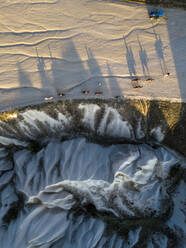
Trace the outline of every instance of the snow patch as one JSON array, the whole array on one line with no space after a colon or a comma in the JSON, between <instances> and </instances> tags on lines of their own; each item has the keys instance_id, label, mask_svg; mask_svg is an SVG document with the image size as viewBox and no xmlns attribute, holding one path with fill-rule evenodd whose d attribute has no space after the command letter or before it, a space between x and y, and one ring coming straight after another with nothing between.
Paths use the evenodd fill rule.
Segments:
<instances>
[{"instance_id":1,"label":"snow patch","mask_svg":"<svg viewBox=\"0 0 186 248\"><path fill-rule=\"evenodd\" d=\"M152 129L150 133L158 142L162 142L164 138L164 135L162 131L161 127L156 127Z\"/></svg>"},{"instance_id":2,"label":"snow patch","mask_svg":"<svg viewBox=\"0 0 186 248\"><path fill-rule=\"evenodd\" d=\"M92 104L81 104L79 105L79 109L85 110L84 111L84 117L82 121L87 125L90 126L90 127L94 132L95 128L95 116L97 112L100 108L98 105Z\"/></svg>"}]
</instances>

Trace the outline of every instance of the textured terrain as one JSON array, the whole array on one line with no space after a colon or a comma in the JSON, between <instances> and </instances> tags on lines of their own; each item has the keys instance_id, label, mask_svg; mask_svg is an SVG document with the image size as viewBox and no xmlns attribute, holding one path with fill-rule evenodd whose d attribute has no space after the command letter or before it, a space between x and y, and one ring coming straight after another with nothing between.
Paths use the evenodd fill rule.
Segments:
<instances>
[{"instance_id":1,"label":"textured terrain","mask_svg":"<svg viewBox=\"0 0 186 248\"><path fill-rule=\"evenodd\" d=\"M185 248L186 240L186 200L185 196L186 184L186 123L185 119L186 113L185 58L186 54L186 12L179 9L164 9L164 17L157 20L149 20L149 12L155 7L118 1L86 0L5 0L0 2L0 181L0 248L7 248L83 248Z\"/></svg>"},{"instance_id":2,"label":"textured terrain","mask_svg":"<svg viewBox=\"0 0 186 248\"><path fill-rule=\"evenodd\" d=\"M44 1L18 0L11 1L5 0L0 5L0 106L2 110L30 104L40 103L46 100L65 98L94 98L97 91L100 98L110 98L118 96L125 98L166 99L173 101L185 101L186 97L184 80L185 76L185 68L184 64L186 51L185 45L186 35L186 12L178 9L164 9L165 17L157 21L150 21L148 12L154 7L143 5L137 5L120 1L72 0ZM139 82L131 81L139 77ZM164 76L169 72L169 77ZM82 93L87 90L87 94Z\"/></svg>"},{"instance_id":3,"label":"textured terrain","mask_svg":"<svg viewBox=\"0 0 186 248\"><path fill-rule=\"evenodd\" d=\"M129 112L119 113L117 108L107 104L81 103L76 102L75 104L69 103L47 104L33 109L27 108L19 112L6 115L7 119L0 122L0 197L1 201L0 232L1 248L13 247L17 248L36 247L96 247L100 248L107 247L117 248L128 247L167 247L184 247L185 239L185 223L186 219L185 206L186 202L185 195L186 186L185 181L185 158L162 144L164 137L162 126L149 126L147 130L141 118L135 119L136 126L133 118L128 119ZM148 143L144 138L148 133Z\"/></svg>"}]
</instances>

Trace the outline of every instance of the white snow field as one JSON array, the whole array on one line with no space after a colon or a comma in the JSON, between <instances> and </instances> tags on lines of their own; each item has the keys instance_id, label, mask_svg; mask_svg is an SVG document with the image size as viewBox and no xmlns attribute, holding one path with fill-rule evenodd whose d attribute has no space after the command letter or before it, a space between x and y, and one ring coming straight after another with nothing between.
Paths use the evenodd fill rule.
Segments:
<instances>
[{"instance_id":1,"label":"white snow field","mask_svg":"<svg viewBox=\"0 0 186 248\"><path fill-rule=\"evenodd\" d=\"M3 0L0 4L0 110L31 104L63 98L108 98L118 96L126 98L137 98L166 99L174 101L186 101L186 86L184 85L185 69L184 63L186 54L186 11L178 9L164 9L166 18L156 21L150 21L148 11L153 7L149 6L129 3L118 1L87 0ZM134 88L137 83L131 80L137 77L141 80L138 88ZM87 94L82 94L85 89ZM153 81L147 81L150 77ZM166 77L167 72L171 75ZM61 92L65 95L60 96Z\"/></svg>"},{"instance_id":2,"label":"white snow field","mask_svg":"<svg viewBox=\"0 0 186 248\"><path fill-rule=\"evenodd\" d=\"M58 111L55 119L43 111L33 110L26 110L21 113L15 122L4 124L0 121L0 248L101 248L185 248L186 232L186 213L185 209L186 201L186 184L179 174L186 166L185 159L164 146L154 147L147 144L115 144L104 146L97 143L93 143L82 137L71 138L62 142L63 135L71 134L73 129L66 129L65 123L71 126L73 116ZM77 107L85 110L80 122L99 134L132 139L136 131L131 126L129 122L123 120L117 110L110 108L105 108L103 116L95 126L96 115L99 111L99 105L85 105L81 104ZM39 149L34 151L29 148L34 139L40 144ZM6 141L1 135L7 136ZM113 113L113 119L108 117Z\"/></svg>"}]
</instances>

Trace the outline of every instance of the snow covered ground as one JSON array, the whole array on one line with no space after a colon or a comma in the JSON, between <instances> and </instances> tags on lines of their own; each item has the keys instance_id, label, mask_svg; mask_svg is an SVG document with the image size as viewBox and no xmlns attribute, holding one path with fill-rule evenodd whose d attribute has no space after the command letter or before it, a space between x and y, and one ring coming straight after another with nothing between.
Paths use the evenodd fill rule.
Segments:
<instances>
[{"instance_id":1,"label":"snow covered ground","mask_svg":"<svg viewBox=\"0 0 186 248\"><path fill-rule=\"evenodd\" d=\"M174 245L180 242L180 247L184 247L185 235L185 182L179 173L185 168L185 160L171 150L161 146L155 148L146 144L136 145L121 145L117 144L106 147L89 142L83 137L64 141L65 127L71 133L70 126L72 117L69 113L57 112L52 109L55 118L42 111L27 110L10 116L15 119L0 123L0 247L7 247L84 247L136 247L145 241L147 247L179 247ZM166 19L151 21L148 16L149 6L127 3L121 1L87 0L5 0L0 2L0 111L21 106L62 99L112 98L118 96L125 98L143 98L176 101L186 101L186 86L184 85L186 48L186 12L178 9L165 9ZM77 105L83 112L80 120L88 130L95 131L100 135L108 134L112 136L130 139L134 139L134 128L113 109L107 106L96 122L96 114L101 110L97 104L82 104ZM98 212L112 213L112 221L124 221L123 233L119 233L117 229L108 235L109 214L102 220ZM157 136L159 143L164 138L160 128L151 129ZM132 217L142 221L132 225L124 220ZM73 217L75 207L85 211L79 215ZM138 139L142 138L145 130L141 130L139 122ZM97 216L86 215L92 207ZM173 193L171 187L177 190ZM133 80L139 78L139 82Z\"/></svg>"},{"instance_id":2,"label":"snow covered ground","mask_svg":"<svg viewBox=\"0 0 186 248\"><path fill-rule=\"evenodd\" d=\"M114 1L88 0L5 0L0 2L0 110L30 104L44 102L46 96L48 100L64 98L90 98L99 97L108 98L117 96L141 98L165 99L179 101L186 101L186 88L184 84L185 68L184 64L186 52L186 12L179 9L164 9L167 18L157 22L151 21L148 17L150 6ZM142 80L138 83L141 88L134 88L136 83L131 80L138 77ZM169 77L164 76L167 72L171 73ZM87 90L87 94L83 94L82 90ZM152 81L145 81L150 77ZM65 96L59 96L62 92Z\"/></svg>"},{"instance_id":3,"label":"snow covered ground","mask_svg":"<svg viewBox=\"0 0 186 248\"><path fill-rule=\"evenodd\" d=\"M0 122L0 248L83 248L168 248L185 248L186 232L186 214L185 210L186 200L185 190L186 186L183 175L186 164L185 159L166 147L160 145L155 147L147 144L115 144L103 146L97 143L93 143L82 137L72 138L73 127L72 122L73 116L58 111L54 118L43 111L27 110L19 114L18 118L12 122L6 123ZM103 117L95 124L96 115L100 110L99 106L92 104L87 105L79 104L79 108L85 111L79 121L84 125L85 131L89 126L90 132L95 132L102 137L108 134L113 137L133 139L135 131L129 122L123 120L117 110L107 107L103 113ZM64 140L63 135L69 136L69 140ZM113 118L109 117L112 112ZM32 141L36 142L34 147ZM7 136L6 140L2 135Z\"/></svg>"}]
</instances>

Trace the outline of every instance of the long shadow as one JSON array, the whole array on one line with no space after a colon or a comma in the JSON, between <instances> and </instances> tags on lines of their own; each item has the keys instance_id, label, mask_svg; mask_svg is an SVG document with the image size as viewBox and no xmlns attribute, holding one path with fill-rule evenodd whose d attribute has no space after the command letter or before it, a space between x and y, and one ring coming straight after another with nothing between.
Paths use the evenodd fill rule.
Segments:
<instances>
[{"instance_id":1,"label":"long shadow","mask_svg":"<svg viewBox=\"0 0 186 248\"><path fill-rule=\"evenodd\" d=\"M71 40L69 40L67 45L66 46L62 48L61 57L63 60L64 58L64 63L68 66L68 70L65 69L63 72L67 81L67 84L75 85L80 84L88 78L89 78L89 74L86 68L85 67L85 62L83 61L82 60L79 54L73 41Z\"/></svg>"},{"instance_id":2,"label":"long shadow","mask_svg":"<svg viewBox=\"0 0 186 248\"><path fill-rule=\"evenodd\" d=\"M142 67L143 73L143 74L145 78L150 76L148 65L148 59L146 51L143 47L139 39L139 37L137 34L137 38L140 50L139 51L139 55Z\"/></svg>"},{"instance_id":3,"label":"long shadow","mask_svg":"<svg viewBox=\"0 0 186 248\"><path fill-rule=\"evenodd\" d=\"M17 63L18 73L18 77L20 85L20 86L25 87L31 87L32 85L32 83L29 77L27 72L26 71L22 69L21 65L18 61Z\"/></svg>"},{"instance_id":4,"label":"long shadow","mask_svg":"<svg viewBox=\"0 0 186 248\"><path fill-rule=\"evenodd\" d=\"M60 85L63 79L64 75L63 76L62 71L63 67L64 67L61 59L57 59L52 55L52 51L49 45L48 44L49 55L50 53L51 65L52 77L52 81L53 85L56 90L57 94L61 93L60 92Z\"/></svg>"},{"instance_id":5,"label":"long shadow","mask_svg":"<svg viewBox=\"0 0 186 248\"><path fill-rule=\"evenodd\" d=\"M118 86L117 80L115 78L112 74L110 67L107 64L107 71L109 75L103 76L100 65L93 54L91 50L88 46L85 46L86 51L87 55L87 61L82 61L82 60L72 40L69 40L67 44L61 48L61 58L55 58L52 53L52 50L49 45L48 48L51 60L51 73L52 77L51 80L56 91L59 96L65 96L68 94L73 94L80 93L89 95L89 93L94 94L95 96L99 95L110 96L111 94L110 87L106 86L110 84L114 85L115 93L119 94L121 91ZM44 63L42 59L43 58L39 58L38 67L41 72L41 78L45 80L48 79L44 69ZM74 89L78 90L81 92L74 91Z\"/></svg>"},{"instance_id":6,"label":"long shadow","mask_svg":"<svg viewBox=\"0 0 186 248\"><path fill-rule=\"evenodd\" d=\"M155 27L152 27L154 33L155 39L155 48L157 55L157 56L159 60L160 65L162 72L163 75L166 75L168 72L167 66L165 61L163 49L163 45L160 35L158 35L155 31Z\"/></svg>"},{"instance_id":7,"label":"long shadow","mask_svg":"<svg viewBox=\"0 0 186 248\"><path fill-rule=\"evenodd\" d=\"M38 51L36 47L37 61L37 67L39 74L41 82L41 86L44 91L46 89L47 92L51 94L51 89L52 85L51 84L51 80L46 70L45 65L45 59L42 57L40 57Z\"/></svg>"},{"instance_id":8,"label":"long shadow","mask_svg":"<svg viewBox=\"0 0 186 248\"><path fill-rule=\"evenodd\" d=\"M107 96L113 96L117 97L121 96L121 90L119 86L115 76L114 77L109 64L107 61L107 73L108 75L103 77L103 75L99 65L92 52L91 49L86 46L85 46L88 58L88 60L87 62L89 70L92 76L97 75L99 79L96 85L96 90L99 91L103 91L104 95Z\"/></svg>"},{"instance_id":9,"label":"long shadow","mask_svg":"<svg viewBox=\"0 0 186 248\"><path fill-rule=\"evenodd\" d=\"M176 149L182 153L184 152L182 151L186 151L186 141L185 143L186 137L186 103L185 105L186 98L185 73L186 69L185 60L185 56L184 56L186 52L185 39L180 38L181 33L182 34L186 35L186 22L185 13L183 12L181 13L185 16L184 17L179 14L179 19L178 16L175 20L173 13L169 12L167 14L167 22L166 20L168 34L169 36L169 42L175 67L177 80L179 85L180 93L181 103L177 103L179 114L179 119L172 129L171 128L167 136L167 141L173 149L178 148ZM176 39L177 34L179 38L177 39ZM186 154L185 152L183 153Z\"/></svg>"},{"instance_id":10,"label":"long shadow","mask_svg":"<svg viewBox=\"0 0 186 248\"><path fill-rule=\"evenodd\" d=\"M123 37L124 43L126 50L126 57L128 68L129 73L131 78L131 81L135 76L136 78L136 65L133 53L131 47L127 45L127 43L125 37Z\"/></svg>"},{"instance_id":11,"label":"long shadow","mask_svg":"<svg viewBox=\"0 0 186 248\"><path fill-rule=\"evenodd\" d=\"M136 74L137 74L136 71L136 64L133 53L132 48L129 46L128 45L126 41L125 37L123 37L124 43L126 50L126 57L128 68L129 73L130 75L131 83L133 88L141 88L142 86L140 85L139 78Z\"/></svg>"},{"instance_id":12,"label":"long shadow","mask_svg":"<svg viewBox=\"0 0 186 248\"><path fill-rule=\"evenodd\" d=\"M88 58L87 63L89 69L89 73L90 73L92 77L96 77L97 79L97 83L96 81L94 86L95 88L95 93L98 92L100 93L98 94L104 94L108 96L109 94L109 90L106 85L105 79L102 74L102 72L99 65L92 52L90 48L86 46L85 47Z\"/></svg>"},{"instance_id":13,"label":"long shadow","mask_svg":"<svg viewBox=\"0 0 186 248\"><path fill-rule=\"evenodd\" d=\"M123 96L122 92L120 88L116 79L116 77L113 77L112 71L109 64L107 62L107 69L109 77L109 81L108 83L110 87L110 91L111 91L113 96L117 98L118 97ZM113 91L112 89L113 87Z\"/></svg>"},{"instance_id":14,"label":"long shadow","mask_svg":"<svg viewBox=\"0 0 186 248\"><path fill-rule=\"evenodd\" d=\"M94 57L93 52L92 54L91 48L90 48L86 46L85 47L88 58L88 61L87 62L89 70L92 76L93 75L94 77L94 74L97 74L97 76L100 76L102 73L100 69L97 61Z\"/></svg>"},{"instance_id":15,"label":"long shadow","mask_svg":"<svg viewBox=\"0 0 186 248\"><path fill-rule=\"evenodd\" d=\"M63 92L65 96L68 93L72 90L79 87L89 78L89 74L87 70L84 65L85 65L85 63L81 58L77 51L75 46L72 40L69 40L67 44L64 45L61 49L61 58L55 58L52 53L52 49L48 46L51 62L52 82L57 94L60 96Z\"/></svg>"}]
</instances>

